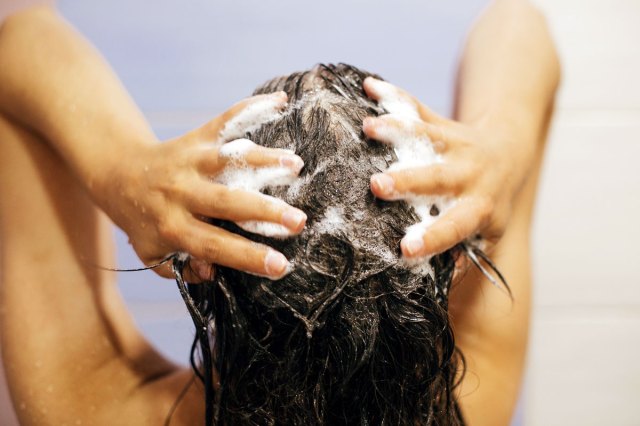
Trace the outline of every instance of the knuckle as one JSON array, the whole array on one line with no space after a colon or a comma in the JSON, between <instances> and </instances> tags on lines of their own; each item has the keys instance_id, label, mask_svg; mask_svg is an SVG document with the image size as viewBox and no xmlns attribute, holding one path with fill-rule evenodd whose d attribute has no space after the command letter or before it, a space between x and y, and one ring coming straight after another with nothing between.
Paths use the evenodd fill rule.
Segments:
<instances>
[{"instance_id":1,"label":"knuckle","mask_svg":"<svg viewBox=\"0 0 640 426\"><path fill-rule=\"evenodd\" d=\"M202 245L202 257L207 260L213 262L218 262L221 258L222 250L219 244L215 241L208 241Z\"/></svg>"},{"instance_id":2,"label":"knuckle","mask_svg":"<svg viewBox=\"0 0 640 426\"><path fill-rule=\"evenodd\" d=\"M393 180L393 184L396 191L401 192L412 191L416 189L416 183L415 179L416 175L413 170L405 170L389 174Z\"/></svg>"},{"instance_id":3,"label":"knuckle","mask_svg":"<svg viewBox=\"0 0 640 426\"><path fill-rule=\"evenodd\" d=\"M446 169L442 166L437 165L432 167L431 174L430 178L432 183L435 187L441 188L447 185L448 181L448 173Z\"/></svg>"},{"instance_id":4,"label":"knuckle","mask_svg":"<svg viewBox=\"0 0 640 426\"><path fill-rule=\"evenodd\" d=\"M216 209L218 213L225 216L229 214L232 208L234 202L234 198L228 190L219 188L214 190L211 202L215 204Z\"/></svg>"},{"instance_id":5,"label":"knuckle","mask_svg":"<svg viewBox=\"0 0 640 426\"><path fill-rule=\"evenodd\" d=\"M158 224L158 234L165 240L171 242L176 242L179 238L180 232L179 227L174 221L168 220L164 220Z\"/></svg>"},{"instance_id":6,"label":"knuckle","mask_svg":"<svg viewBox=\"0 0 640 426\"><path fill-rule=\"evenodd\" d=\"M495 209L495 202L489 197L483 197L478 199L476 203L477 209L477 214L480 222L484 224L488 222L491 218Z\"/></svg>"}]
</instances>

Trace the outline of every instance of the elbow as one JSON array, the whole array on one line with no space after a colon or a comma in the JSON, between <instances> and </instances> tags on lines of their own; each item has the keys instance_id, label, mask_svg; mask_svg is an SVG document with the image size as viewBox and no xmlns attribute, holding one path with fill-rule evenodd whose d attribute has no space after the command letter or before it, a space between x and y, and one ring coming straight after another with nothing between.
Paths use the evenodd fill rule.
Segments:
<instances>
[{"instance_id":1,"label":"elbow","mask_svg":"<svg viewBox=\"0 0 640 426\"><path fill-rule=\"evenodd\" d=\"M561 57L556 44L553 34L553 28L546 14L542 8L534 4L528 0L522 2L528 13L530 20L537 31L541 45L544 50L544 55L547 66L547 73L549 81L549 87L554 95L560 86L562 79L562 66Z\"/></svg>"},{"instance_id":2,"label":"elbow","mask_svg":"<svg viewBox=\"0 0 640 426\"><path fill-rule=\"evenodd\" d=\"M21 9L20 9L8 15L4 20L0 22L0 37L3 37L8 34L25 27L39 23L44 19L57 19L57 15L54 7L46 3L42 3L40 4Z\"/></svg>"}]
</instances>

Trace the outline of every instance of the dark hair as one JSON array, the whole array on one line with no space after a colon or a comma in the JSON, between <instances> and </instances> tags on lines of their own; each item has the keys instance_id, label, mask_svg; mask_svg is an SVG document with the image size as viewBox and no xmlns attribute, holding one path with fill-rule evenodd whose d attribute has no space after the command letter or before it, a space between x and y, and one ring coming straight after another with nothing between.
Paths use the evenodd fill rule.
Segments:
<instances>
[{"instance_id":1,"label":"dark hair","mask_svg":"<svg viewBox=\"0 0 640 426\"><path fill-rule=\"evenodd\" d=\"M447 310L447 296L453 273L456 249L437 255L420 268L403 263L398 245L407 227L420 221L414 209L405 202L386 202L375 198L369 189L370 176L387 168L396 158L392 147L367 139L361 130L364 117L385 112L364 94L361 83L370 74L349 65L318 65L312 70L274 79L257 89L256 94L285 90L289 97L289 106L280 119L267 123L247 137L262 146L292 149L306 162L298 181L290 186L271 187L263 191L307 212L307 226L299 236L282 240L249 234L230 222L214 221L217 225L276 248L295 264L292 273L276 282L219 266L213 283L186 287L178 277L198 329L192 359L195 370L207 386L207 424L292 425L458 425L463 423L453 393L456 379L462 372L461 358L456 350ZM221 385L214 395L211 368L216 368ZM175 260L175 269L178 274L186 262ZM199 353L201 359L199 368L194 357Z\"/></svg>"}]
</instances>

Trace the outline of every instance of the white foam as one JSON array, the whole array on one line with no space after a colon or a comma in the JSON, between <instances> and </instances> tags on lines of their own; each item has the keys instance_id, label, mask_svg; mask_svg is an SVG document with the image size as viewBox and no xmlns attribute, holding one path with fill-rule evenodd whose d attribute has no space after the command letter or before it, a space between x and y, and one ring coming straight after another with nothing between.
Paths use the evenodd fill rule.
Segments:
<instances>
[{"instance_id":1,"label":"white foam","mask_svg":"<svg viewBox=\"0 0 640 426\"><path fill-rule=\"evenodd\" d=\"M282 100L280 97L267 95L251 103L243 109L230 120L226 122L220 133L220 140L227 141L240 138L248 132L254 131L264 124L279 118L281 114Z\"/></svg>"},{"instance_id":2,"label":"white foam","mask_svg":"<svg viewBox=\"0 0 640 426\"><path fill-rule=\"evenodd\" d=\"M325 212L322 220L315 224L314 227L315 230L320 233L335 233L336 230L343 229L345 228L345 224L344 211L342 207L330 206Z\"/></svg>"},{"instance_id":3,"label":"white foam","mask_svg":"<svg viewBox=\"0 0 640 426\"><path fill-rule=\"evenodd\" d=\"M251 150L258 148L258 145L252 141L248 139L243 138L241 139L237 139L227 143L223 144L219 149L219 155L234 160L241 162ZM280 150L290 154L294 154L294 151L286 149L282 149Z\"/></svg>"},{"instance_id":4,"label":"white foam","mask_svg":"<svg viewBox=\"0 0 640 426\"><path fill-rule=\"evenodd\" d=\"M275 167L271 167L253 168L245 166L245 167L228 168L214 178L215 182L223 184L230 188L258 192L269 186L289 185L295 181L296 177L289 168L279 166Z\"/></svg>"},{"instance_id":5,"label":"white foam","mask_svg":"<svg viewBox=\"0 0 640 426\"><path fill-rule=\"evenodd\" d=\"M298 198L300 190L307 185L312 178L311 174L306 176L302 178L297 178L288 188L286 197L289 201Z\"/></svg>"},{"instance_id":6,"label":"white foam","mask_svg":"<svg viewBox=\"0 0 640 426\"><path fill-rule=\"evenodd\" d=\"M249 166L243 158L258 145L247 139L242 138L246 133L254 131L264 124L282 117L281 107L283 106L282 98L278 96L263 96L246 107L226 123L220 134L220 141L232 141L222 145L219 150L220 155L232 159L235 167L230 167L214 178L215 182L223 184L232 189L238 189L258 193L266 198L260 191L270 186L285 186L290 185L298 180L296 175L288 168L279 166L255 168ZM285 238L294 234L282 224L260 221L240 221L235 223L246 231L269 237ZM285 202L273 197L267 197L273 202ZM294 154L292 150L284 150Z\"/></svg>"},{"instance_id":7,"label":"white foam","mask_svg":"<svg viewBox=\"0 0 640 426\"><path fill-rule=\"evenodd\" d=\"M386 116L401 124L402 128L390 125L384 126L380 126L377 130L380 139L393 145L398 161L389 166L388 170L393 171L435 164L444 162L442 156L435 151L431 140L427 137L415 135L415 129L418 119L410 117L394 112Z\"/></svg>"},{"instance_id":8,"label":"white foam","mask_svg":"<svg viewBox=\"0 0 640 426\"><path fill-rule=\"evenodd\" d=\"M381 106L388 112L404 116L408 118L420 119L419 113L415 104L408 99L392 85L386 82L374 79L372 79L370 84L372 85L379 98L377 103Z\"/></svg>"},{"instance_id":9,"label":"white foam","mask_svg":"<svg viewBox=\"0 0 640 426\"><path fill-rule=\"evenodd\" d=\"M227 143L223 144L219 149L219 155L224 157L236 159L240 159L245 156L252 149L256 147L255 143L247 139L237 139Z\"/></svg>"},{"instance_id":10,"label":"white foam","mask_svg":"<svg viewBox=\"0 0 640 426\"><path fill-rule=\"evenodd\" d=\"M257 193L275 203L285 203L281 200L263 194L259 191L267 187L274 186L289 185L297 180L297 176L289 169L285 167L276 167L252 168L245 165L244 167L229 168L219 175L214 178L214 182L223 184L231 189L239 189ZM258 221L241 221L235 223L246 231L269 237L280 238L285 238L294 234L283 225L270 222ZM242 144L239 144L238 149L242 148Z\"/></svg>"},{"instance_id":11,"label":"white foam","mask_svg":"<svg viewBox=\"0 0 640 426\"><path fill-rule=\"evenodd\" d=\"M236 224L246 231L262 235L267 237L278 238L286 238L295 234L283 225L270 222L260 221L243 221L241 222L236 222Z\"/></svg>"}]
</instances>

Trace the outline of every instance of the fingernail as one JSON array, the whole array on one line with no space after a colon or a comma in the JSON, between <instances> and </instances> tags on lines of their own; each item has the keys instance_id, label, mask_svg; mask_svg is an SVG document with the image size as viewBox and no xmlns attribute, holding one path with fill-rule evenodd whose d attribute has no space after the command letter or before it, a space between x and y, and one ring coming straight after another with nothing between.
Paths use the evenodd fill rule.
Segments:
<instances>
[{"instance_id":1,"label":"fingernail","mask_svg":"<svg viewBox=\"0 0 640 426\"><path fill-rule=\"evenodd\" d=\"M393 190L395 184L393 178L383 173L374 174L371 179L372 184L377 191L383 194L390 194Z\"/></svg>"},{"instance_id":2,"label":"fingernail","mask_svg":"<svg viewBox=\"0 0 640 426\"><path fill-rule=\"evenodd\" d=\"M382 81L374 77L370 76L366 78L365 78L364 82L368 84L366 85L377 85L382 82Z\"/></svg>"},{"instance_id":3,"label":"fingernail","mask_svg":"<svg viewBox=\"0 0 640 426\"><path fill-rule=\"evenodd\" d=\"M375 119L372 117L366 117L363 121L363 129L366 131L372 130L372 126L373 127L375 123Z\"/></svg>"},{"instance_id":4,"label":"fingernail","mask_svg":"<svg viewBox=\"0 0 640 426\"><path fill-rule=\"evenodd\" d=\"M406 236L402 241L401 245L403 249L404 254L410 257L414 256L422 250L424 246L423 240L421 236Z\"/></svg>"},{"instance_id":5,"label":"fingernail","mask_svg":"<svg viewBox=\"0 0 640 426\"><path fill-rule=\"evenodd\" d=\"M299 174L304 165L304 161L298 156L294 155L289 155L287 156L280 156L280 162L281 166L291 169L294 173Z\"/></svg>"},{"instance_id":6,"label":"fingernail","mask_svg":"<svg viewBox=\"0 0 640 426\"><path fill-rule=\"evenodd\" d=\"M269 251L265 259L265 269L267 273L270 277L278 277L285 273L289 265L289 263L285 257L280 253L274 250L269 250Z\"/></svg>"},{"instance_id":7,"label":"fingernail","mask_svg":"<svg viewBox=\"0 0 640 426\"><path fill-rule=\"evenodd\" d=\"M283 213L282 218L282 224L288 228L297 232L303 227L307 219L306 214L299 210L289 209Z\"/></svg>"},{"instance_id":8,"label":"fingernail","mask_svg":"<svg viewBox=\"0 0 640 426\"><path fill-rule=\"evenodd\" d=\"M271 94L271 96L272 96L284 102L285 101L288 99L287 93L284 91L279 91Z\"/></svg>"},{"instance_id":9,"label":"fingernail","mask_svg":"<svg viewBox=\"0 0 640 426\"><path fill-rule=\"evenodd\" d=\"M377 82L379 80L374 77L370 76L369 76L365 78L363 82L369 84L373 82Z\"/></svg>"}]
</instances>

